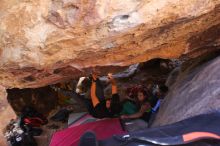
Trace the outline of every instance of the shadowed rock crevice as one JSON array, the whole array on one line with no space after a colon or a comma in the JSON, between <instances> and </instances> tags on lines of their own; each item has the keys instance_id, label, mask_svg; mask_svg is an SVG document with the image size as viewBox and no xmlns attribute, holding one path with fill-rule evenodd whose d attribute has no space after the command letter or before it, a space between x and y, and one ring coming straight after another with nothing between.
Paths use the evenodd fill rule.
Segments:
<instances>
[{"instance_id":1,"label":"shadowed rock crevice","mask_svg":"<svg viewBox=\"0 0 220 146\"><path fill-rule=\"evenodd\" d=\"M35 89L8 89L7 92L8 94L7 99L9 103L12 107L18 116L19 115L25 106L32 107L34 108L41 113L45 115L48 115L49 112L57 106L57 102L58 102L57 98L57 93L53 91L49 86Z\"/></svg>"}]
</instances>

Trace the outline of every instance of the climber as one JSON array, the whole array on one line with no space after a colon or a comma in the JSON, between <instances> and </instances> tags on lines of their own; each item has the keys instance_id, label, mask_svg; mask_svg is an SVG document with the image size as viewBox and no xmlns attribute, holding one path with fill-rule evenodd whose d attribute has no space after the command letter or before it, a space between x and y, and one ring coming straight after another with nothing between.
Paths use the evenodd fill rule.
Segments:
<instances>
[{"instance_id":1,"label":"climber","mask_svg":"<svg viewBox=\"0 0 220 146\"><path fill-rule=\"evenodd\" d=\"M124 119L136 119L140 118L147 122L149 121L151 113L151 106L149 102L148 101L148 97L146 91L142 89L143 90L139 90L137 96L137 98L135 102L138 108L138 111L136 113L129 115L122 115L121 118Z\"/></svg>"},{"instance_id":2,"label":"climber","mask_svg":"<svg viewBox=\"0 0 220 146\"><path fill-rule=\"evenodd\" d=\"M93 70L90 77L82 79L84 80L79 84L85 84L81 86L87 86L84 88L89 88L85 90L86 93L79 92L71 91L64 90L59 88L55 88L56 90L63 94L67 96L72 96L70 97L75 98L81 100L85 105L89 113L90 114L95 117L98 118L112 117L117 114L120 113L121 109L119 95L118 97L116 83L111 74L108 75L109 82L112 84L112 98L108 99L105 99L103 86L102 85L100 80L99 79L99 73L95 70Z\"/></svg>"},{"instance_id":3,"label":"climber","mask_svg":"<svg viewBox=\"0 0 220 146\"><path fill-rule=\"evenodd\" d=\"M118 89L117 86L116 81L113 77L111 73L109 73L108 76L108 82L112 83L111 84L112 93L111 91L111 93L112 97L106 100L106 106L113 116L118 116L122 110L122 103L120 101L120 97L118 93Z\"/></svg>"},{"instance_id":4,"label":"climber","mask_svg":"<svg viewBox=\"0 0 220 146\"><path fill-rule=\"evenodd\" d=\"M96 84L96 91L95 91L97 96L100 101L106 100L105 99L104 92L104 88L99 78L100 74L100 72L98 70L94 69L93 69L88 81L90 82L88 83L90 87L91 88L88 88L87 92L90 93L89 97L91 94L91 89L92 89L91 87L94 80Z\"/></svg>"},{"instance_id":5,"label":"climber","mask_svg":"<svg viewBox=\"0 0 220 146\"><path fill-rule=\"evenodd\" d=\"M94 116L98 118L113 117L118 114L121 110L120 99L117 91L117 87L115 79L112 76L112 74L108 74L108 78L110 83L111 83L112 87L112 98L110 99L100 101L98 97L97 98L96 87L96 79L97 81L96 75L92 74L92 78L91 93L91 99L95 115Z\"/></svg>"}]
</instances>

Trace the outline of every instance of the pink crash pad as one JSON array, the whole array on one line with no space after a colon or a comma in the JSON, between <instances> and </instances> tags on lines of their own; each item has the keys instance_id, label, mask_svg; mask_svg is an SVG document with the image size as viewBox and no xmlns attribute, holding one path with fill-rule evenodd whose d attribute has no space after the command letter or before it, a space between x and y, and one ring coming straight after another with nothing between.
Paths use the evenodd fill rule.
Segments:
<instances>
[{"instance_id":1,"label":"pink crash pad","mask_svg":"<svg viewBox=\"0 0 220 146\"><path fill-rule=\"evenodd\" d=\"M100 140L108 138L116 134L125 134L126 132L122 130L122 128L119 119L104 119L106 120L101 120L94 122L88 123L73 127L68 128L64 130L54 133L54 134L51 141L50 146L77 146L79 142L80 137L87 131L93 131L96 135L98 140Z\"/></svg>"}]
</instances>

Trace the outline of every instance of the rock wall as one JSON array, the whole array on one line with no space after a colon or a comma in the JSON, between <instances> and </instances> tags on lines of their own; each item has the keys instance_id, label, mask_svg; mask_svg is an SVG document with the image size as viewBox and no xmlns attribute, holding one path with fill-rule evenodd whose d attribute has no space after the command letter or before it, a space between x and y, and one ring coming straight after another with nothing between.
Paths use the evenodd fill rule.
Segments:
<instances>
[{"instance_id":1,"label":"rock wall","mask_svg":"<svg viewBox=\"0 0 220 146\"><path fill-rule=\"evenodd\" d=\"M84 75L89 74L91 67L97 67L104 72L116 67L126 66L156 58L177 58L181 56L194 57L211 52L218 49L220 45L220 0L120 0L21 0L1 0L0 11L0 93L4 93L7 88L35 88L44 86ZM5 106L9 108L0 111L1 120L6 113L7 117L3 119L8 121L14 114L7 103L5 94L1 98L4 100Z\"/></svg>"},{"instance_id":2,"label":"rock wall","mask_svg":"<svg viewBox=\"0 0 220 146\"><path fill-rule=\"evenodd\" d=\"M31 88L40 87L67 79L80 76L83 74L88 74L88 68L98 66L125 66L139 62L143 62L153 58L177 58L184 55L192 57L209 52L218 48L219 44L220 24L220 0L214 0L125 0L121 1L115 0L1 0L0 13L0 84L7 88L11 88L15 87L22 88Z\"/></svg>"},{"instance_id":3,"label":"rock wall","mask_svg":"<svg viewBox=\"0 0 220 146\"><path fill-rule=\"evenodd\" d=\"M57 93L47 86L48 87L43 87L35 89L13 89L7 90L8 95L7 98L8 101L11 106L18 116L20 114L25 106L33 107L35 109L39 112L47 116L51 110L55 109L58 104L58 97Z\"/></svg>"},{"instance_id":4,"label":"rock wall","mask_svg":"<svg viewBox=\"0 0 220 146\"><path fill-rule=\"evenodd\" d=\"M11 119L15 119L16 118L16 114L15 113L11 107L8 103L7 98L6 99L7 94L6 89L5 91L4 87L0 86L0 146L6 146L6 141L4 137L3 132L5 128L5 126L9 123Z\"/></svg>"},{"instance_id":5,"label":"rock wall","mask_svg":"<svg viewBox=\"0 0 220 146\"><path fill-rule=\"evenodd\" d=\"M171 87L169 93L164 100L160 109L152 126L158 126L170 124L199 114L208 113L216 110L220 110L220 64L220 57L215 58L215 59L205 63L196 67L195 68L195 63L188 67L185 71L180 73L175 82Z\"/></svg>"}]
</instances>

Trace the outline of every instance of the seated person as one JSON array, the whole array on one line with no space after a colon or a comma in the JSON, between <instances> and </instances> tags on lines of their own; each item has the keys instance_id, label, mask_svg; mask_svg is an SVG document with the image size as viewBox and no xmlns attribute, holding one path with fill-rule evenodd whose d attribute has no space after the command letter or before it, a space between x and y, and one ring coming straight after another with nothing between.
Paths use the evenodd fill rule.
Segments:
<instances>
[{"instance_id":1,"label":"seated person","mask_svg":"<svg viewBox=\"0 0 220 146\"><path fill-rule=\"evenodd\" d=\"M141 118L145 121L148 122L150 118L151 112L151 107L149 103L147 97L148 99L146 91L142 90L141 90L139 91L138 92L137 98L136 100L136 104L139 110L137 110L139 111L135 113L130 115L122 115L121 118L124 119L134 119Z\"/></svg>"},{"instance_id":2,"label":"seated person","mask_svg":"<svg viewBox=\"0 0 220 146\"><path fill-rule=\"evenodd\" d=\"M132 100L134 99L132 99L128 97L128 98L124 100L121 104L122 108L122 112L121 110L120 115L130 115L135 113L138 112L138 108L135 103L136 102Z\"/></svg>"},{"instance_id":3,"label":"seated person","mask_svg":"<svg viewBox=\"0 0 220 146\"><path fill-rule=\"evenodd\" d=\"M160 85L159 88L155 94L151 99L150 101L152 108L152 112L157 112L159 109L161 103L161 99L162 101L165 97L168 91L168 87L164 85Z\"/></svg>"},{"instance_id":4,"label":"seated person","mask_svg":"<svg viewBox=\"0 0 220 146\"><path fill-rule=\"evenodd\" d=\"M126 90L126 93L127 95L125 100L124 100L122 105L123 107L121 114L122 115L130 115L138 112L138 108L136 104L136 101L138 93L141 90L145 90L144 86L140 85L134 85L130 87L129 86ZM146 89L146 93L145 91L147 97L150 97Z\"/></svg>"}]
</instances>

